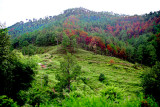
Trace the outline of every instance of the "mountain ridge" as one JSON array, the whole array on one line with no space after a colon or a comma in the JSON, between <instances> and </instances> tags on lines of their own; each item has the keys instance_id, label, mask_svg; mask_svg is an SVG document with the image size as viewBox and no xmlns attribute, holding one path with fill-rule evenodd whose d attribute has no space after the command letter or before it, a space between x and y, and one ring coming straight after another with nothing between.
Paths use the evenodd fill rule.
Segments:
<instances>
[{"instance_id":1,"label":"mountain ridge","mask_svg":"<svg viewBox=\"0 0 160 107\"><path fill-rule=\"evenodd\" d=\"M72 15L76 15L76 16L78 15L93 14L100 16L102 15L103 16L109 17L113 16L118 17L116 16L126 17L130 15L124 15L124 14L122 15L111 12L104 11L100 12L92 11L88 9L82 8L84 7L80 7L78 8L72 8L65 10L64 11L64 12L58 15L45 17L45 18L34 19L33 17L33 19L29 19L28 22L25 22L21 21L16 23L11 26L8 27L9 31L9 34L14 36L15 38L15 34L16 34L20 35L27 32L34 32L32 31L42 29L44 28L50 24L54 21L57 21L59 18L61 21L62 17L68 17ZM32 26L33 30L29 28ZM18 32L20 33L15 33L14 30L17 32Z\"/></svg>"}]
</instances>

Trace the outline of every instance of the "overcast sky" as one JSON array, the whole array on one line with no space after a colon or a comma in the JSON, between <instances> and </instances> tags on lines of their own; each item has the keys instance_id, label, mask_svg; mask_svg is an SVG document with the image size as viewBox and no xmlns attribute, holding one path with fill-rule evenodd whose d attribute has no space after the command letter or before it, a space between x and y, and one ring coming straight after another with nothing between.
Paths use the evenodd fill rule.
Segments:
<instances>
[{"instance_id":1,"label":"overcast sky","mask_svg":"<svg viewBox=\"0 0 160 107\"><path fill-rule=\"evenodd\" d=\"M148 13L151 11L156 11L160 10L160 0L0 0L0 22L2 23L6 22L6 26L10 26L20 21L26 21L26 19L30 19L37 18L35 19L43 18L46 16L52 16L57 15L63 12L63 10L65 10L69 8L79 7L83 7L91 10L98 11L107 11L122 14L126 14L130 15L139 14L137 15Z\"/></svg>"}]
</instances>

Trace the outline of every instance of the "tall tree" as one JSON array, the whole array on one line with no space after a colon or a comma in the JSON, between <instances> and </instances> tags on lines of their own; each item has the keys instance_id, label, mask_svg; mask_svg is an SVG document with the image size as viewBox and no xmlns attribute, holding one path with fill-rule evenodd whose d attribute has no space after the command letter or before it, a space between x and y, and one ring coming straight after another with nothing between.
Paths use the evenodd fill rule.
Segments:
<instances>
[{"instance_id":1,"label":"tall tree","mask_svg":"<svg viewBox=\"0 0 160 107\"><path fill-rule=\"evenodd\" d=\"M9 97L14 98L12 99L17 100L17 94L20 90L24 89L23 90L27 89L30 85L30 83L33 79L33 75L34 73L30 66L22 61L21 60L21 55L19 55L13 52L10 52L9 47L10 47L9 42L9 36L7 34L7 29L0 29L0 80L1 78L0 85L0 95L7 95Z\"/></svg>"},{"instance_id":2,"label":"tall tree","mask_svg":"<svg viewBox=\"0 0 160 107\"><path fill-rule=\"evenodd\" d=\"M65 60L61 62L60 67L60 72L56 75L58 76L56 76L59 81L59 82L56 86L58 87L61 92L63 88L64 89L67 88L69 93L71 89L70 90L71 82L72 80L76 80L76 78L80 75L81 71L81 66L79 66L75 60L75 58L69 53L68 52L64 59Z\"/></svg>"},{"instance_id":3,"label":"tall tree","mask_svg":"<svg viewBox=\"0 0 160 107\"><path fill-rule=\"evenodd\" d=\"M7 29L0 29L0 63L1 63L6 59L9 52L10 43L9 36L7 33L8 32Z\"/></svg>"},{"instance_id":4,"label":"tall tree","mask_svg":"<svg viewBox=\"0 0 160 107\"><path fill-rule=\"evenodd\" d=\"M70 39L64 32L63 35L62 44L61 44L63 49L64 49L66 52L68 47L69 48L70 43Z\"/></svg>"},{"instance_id":5,"label":"tall tree","mask_svg":"<svg viewBox=\"0 0 160 107\"><path fill-rule=\"evenodd\" d=\"M142 65L143 58L143 55L144 51L143 53L144 47L143 45L139 45L137 50L136 51L136 58L138 59L136 59L139 63L140 61Z\"/></svg>"}]
</instances>

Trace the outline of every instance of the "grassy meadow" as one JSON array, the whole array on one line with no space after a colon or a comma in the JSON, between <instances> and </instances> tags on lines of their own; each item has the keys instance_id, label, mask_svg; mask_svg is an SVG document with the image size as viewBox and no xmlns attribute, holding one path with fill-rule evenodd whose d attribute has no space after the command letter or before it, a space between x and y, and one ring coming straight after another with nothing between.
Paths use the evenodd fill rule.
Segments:
<instances>
[{"instance_id":1,"label":"grassy meadow","mask_svg":"<svg viewBox=\"0 0 160 107\"><path fill-rule=\"evenodd\" d=\"M60 99L58 97L53 100L53 102L47 102L40 105L41 106L51 106L49 107L56 106L65 106L63 107L71 106L75 107L76 106L85 106L90 107L105 106L124 106L128 107L131 106L136 107L134 106L139 106L143 103L141 102L150 101L147 104L151 102L154 106L156 106L152 99L147 100L144 96L143 93L143 89L141 85L141 78L142 74L146 69L150 69L151 68L144 66L142 68L140 64L134 64L121 59L109 56L97 55L92 52L86 51L82 49L78 49L76 53L74 53L75 59L82 68L81 69L81 74L79 75L77 80L75 80L71 81L71 92L67 94L67 90L63 90L63 94L66 98ZM58 82L56 78L56 74L59 72L60 68L60 62L64 60L64 58L65 54L60 53L57 49L59 47L55 46L52 46L48 47L43 47L46 51L42 54L38 54L40 61L39 63L41 63L46 66L43 69L40 65L36 71L37 72L35 78L39 85L43 88L44 79L44 75L48 75L48 85L49 89L53 91L56 95L58 93L54 88ZM102 82L99 79L100 74L104 74L105 78ZM103 93L106 90L111 94L107 96L109 97L103 96ZM112 95L116 97L115 98L111 98L108 96ZM116 92L116 96L114 95Z\"/></svg>"}]
</instances>

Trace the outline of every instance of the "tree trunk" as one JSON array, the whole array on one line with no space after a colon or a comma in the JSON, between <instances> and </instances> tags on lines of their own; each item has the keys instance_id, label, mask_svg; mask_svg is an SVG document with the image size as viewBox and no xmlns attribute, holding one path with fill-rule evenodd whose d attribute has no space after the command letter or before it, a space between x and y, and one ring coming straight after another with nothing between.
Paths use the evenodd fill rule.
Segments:
<instances>
[{"instance_id":1,"label":"tree trunk","mask_svg":"<svg viewBox=\"0 0 160 107\"><path fill-rule=\"evenodd\" d=\"M70 70L69 62L69 58L68 61L68 65L67 69L68 77L68 86L67 86L70 93L70 73L69 68Z\"/></svg>"},{"instance_id":2,"label":"tree trunk","mask_svg":"<svg viewBox=\"0 0 160 107\"><path fill-rule=\"evenodd\" d=\"M70 76L68 79L68 89L70 93Z\"/></svg>"},{"instance_id":3,"label":"tree trunk","mask_svg":"<svg viewBox=\"0 0 160 107\"><path fill-rule=\"evenodd\" d=\"M101 50L101 56L102 54L102 48Z\"/></svg>"}]
</instances>

